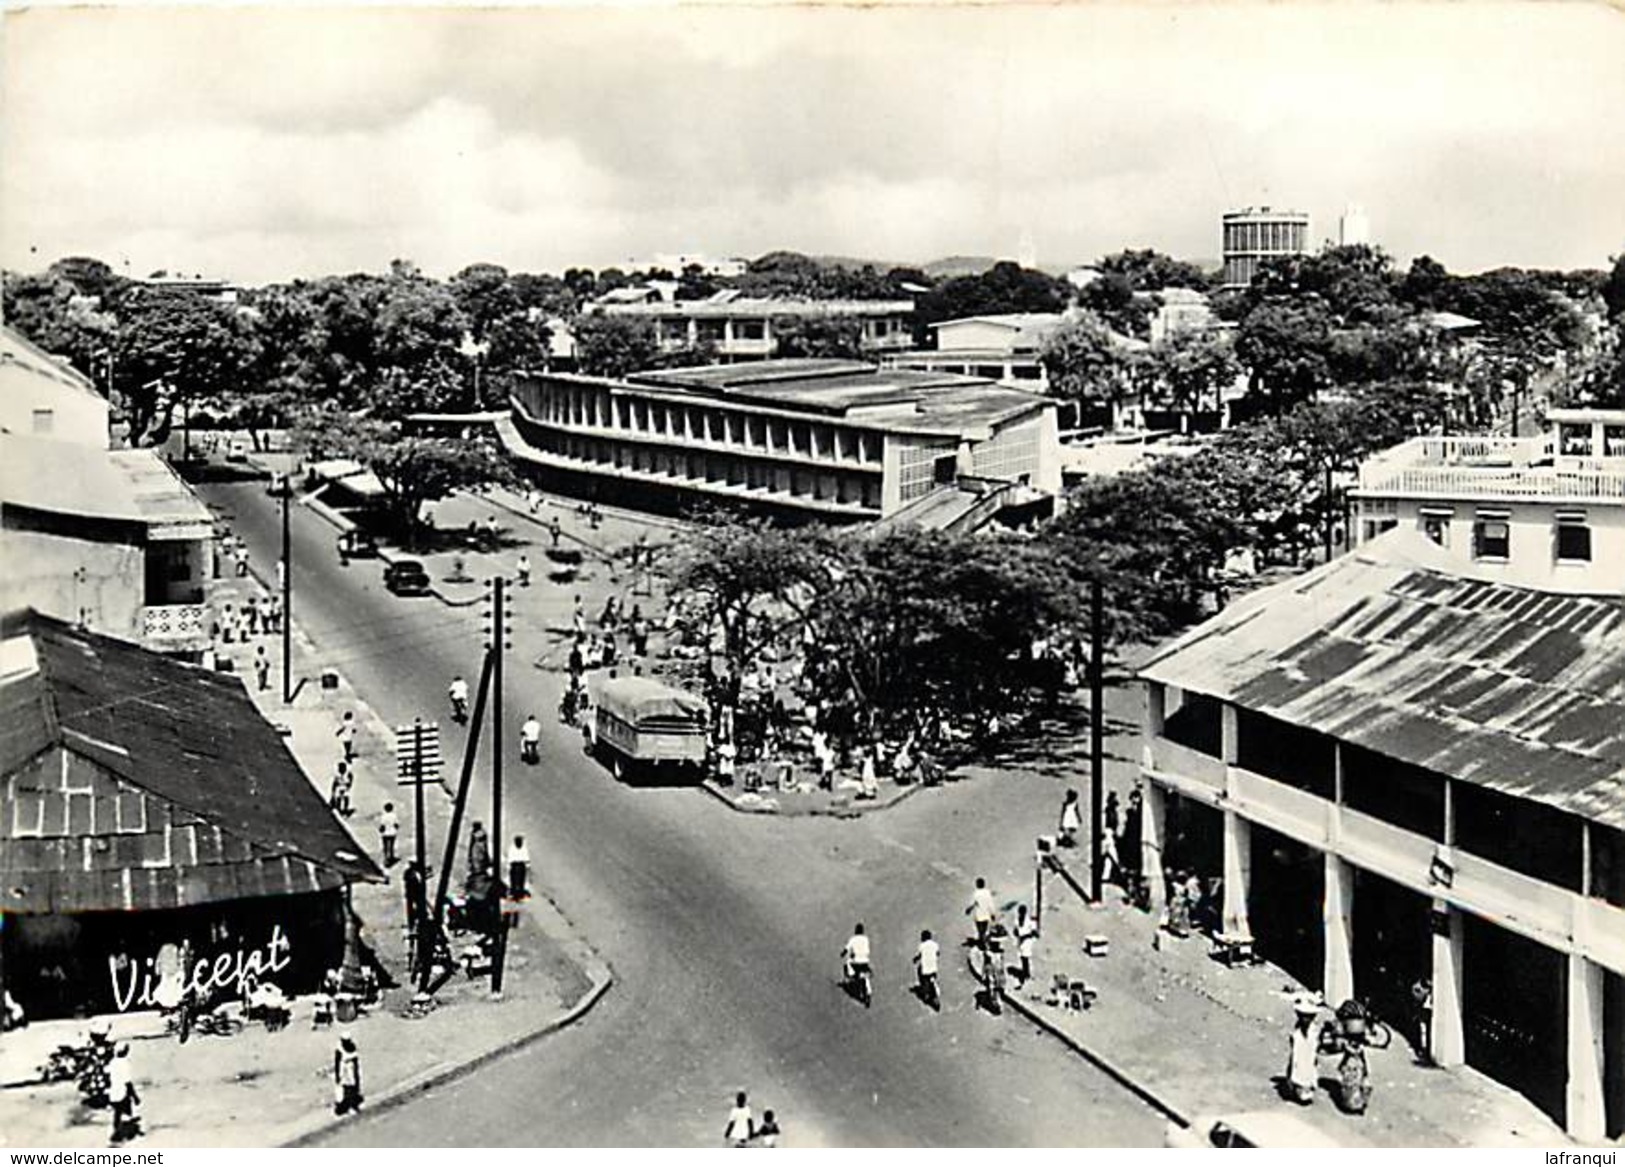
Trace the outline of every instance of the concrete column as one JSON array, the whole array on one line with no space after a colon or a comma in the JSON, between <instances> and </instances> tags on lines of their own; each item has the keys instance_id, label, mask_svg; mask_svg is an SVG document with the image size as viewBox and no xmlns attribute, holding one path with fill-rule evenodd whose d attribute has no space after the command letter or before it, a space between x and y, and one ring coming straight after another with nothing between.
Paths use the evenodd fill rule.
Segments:
<instances>
[{"instance_id":1,"label":"concrete column","mask_svg":"<svg viewBox=\"0 0 1625 1167\"><path fill-rule=\"evenodd\" d=\"M1354 979L1352 963L1352 923L1354 871L1350 865L1335 854L1327 853L1325 859L1323 923L1324 933L1323 993L1326 1000L1334 1005L1354 997Z\"/></svg>"},{"instance_id":2,"label":"concrete column","mask_svg":"<svg viewBox=\"0 0 1625 1167\"><path fill-rule=\"evenodd\" d=\"M1251 855L1251 823L1233 810L1224 810L1223 818L1223 927L1226 932L1243 935L1250 934L1248 904L1250 885Z\"/></svg>"},{"instance_id":3,"label":"concrete column","mask_svg":"<svg viewBox=\"0 0 1625 1167\"><path fill-rule=\"evenodd\" d=\"M1237 757L1238 735L1238 720L1236 707L1227 703L1221 707L1221 756L1226 765L1235 765Z\"/></svg>"},{"instance_id":4,"label":"concrete column","mask_svg":"<svg viewBox=\"0 0 1625 1167\"><path fill-rule=\"evenodd\" d=\"M1569 954L1567 1042L1568 1074L1566 1101L1566 1131L1579 1141L1600 1143L1604 1140L1606 1123L1604 1085L1604 968L1576 953Z\"/></svg>"},{"instance_id":5,"label":"concrete column","mask_svg":"<svg viewBox=\"0 0 1625 1167\"><path fill-rule=\"evenodd\" d=\"M1435 1063L1442 1066L1460 1065L1465 1061L1462 1006L1463 994L1463 923L1460 913L1445 901L1434 900L1433 911L1435 922L1442 913L1448 927L1434 929L1432 940L1432 967L1433 1009L1430 1053Z\"/></svg>"},{"instance_id":6,"label":"concrete column","mask_svg":"<svg viewBox=\"0 0 1625 1167\"><path fill-rule=\"evenodd\" d=\"M1145 726L1145 735L1148 740L1162 736L1165 727L1166 711L1166 688L1161 682L1147 681L1144 686L1147 700Z\"/></svg>"},{"instance_id":7,"label":"concrete column","mask_svg":"<svg viewBox=\"0 0 1625 1167\"><path fill-rule=\"evenodd\" d=\"M1141 852L1142 874L1150 893L1152 912L1159 914L1165 906L1166 890L1163 869L1163 850L1166 831L1166 794L1163 788L1155 782L1147 782L1144 787L1144 803L1142 813L1142 839Z\"/></svg>"}]
</instances>

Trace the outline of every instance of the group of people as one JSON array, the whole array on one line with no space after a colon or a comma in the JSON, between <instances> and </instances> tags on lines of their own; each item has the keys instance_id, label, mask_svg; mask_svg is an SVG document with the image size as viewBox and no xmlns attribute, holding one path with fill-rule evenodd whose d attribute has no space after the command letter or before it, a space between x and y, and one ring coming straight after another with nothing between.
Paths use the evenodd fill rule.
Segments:
<instances>
[{"instance_id":1,"label":"group of people","mask_svg":"<svg viewBox=\"0 0 1625 1167\"><path fill-rule=\"evenodd\" d=\"M1000 922L1001 910L985 878L977 877L966 912L974 928L973 944L978 958L978 973L983 1002L991 1012L1000 1012L1000 996L1007 972L1014 972L1022 986L1030 980L1040 924L1025 903L1015 905L1015 913L1009 929ZM933 1010L940 1011L942 999L940 977L941 947L932 930L921 931L913 956L916 995ZM860 921L841 950L843 981L849 990L856 988L864 1005L870 1005L869 992L873 972L871 938ZM1002 936L1009 935L1015 942L1017 965L1006 968Z\"/></svg>"},{"instance_id":2,"label":"group of people","mask_svg":"<svg viewBox=\"0 0 1625 1167\"><path fill-rule=\"evenodd\" d=\"M743 1148L754 1145L769 1148L776 1147L781 1134L774 1110L764 1109L760 1123L756 1120L749 1104L747 1091L738 1091L724 1129L724 1140L729 1147Z\"/></svg>"},{"instance_id":3,"label":"group of people","mask_svg":"<svg viewBox=\"0 0 1625 1167\"><path fill-rule=\"evenodd\" d=\"M1121 885L1135 902L1142 901L1142 848L1144 807L1142 791L1137 784L1128 797L1126 808L1120 804L1116 790L1108 792L1102 807L1101 876L1103 882ZM1059 815L1057 842L1063 848L1076 848L1083 830L1083 813L1078 790L1067 789Z\"/></svg>"}]
</instances>

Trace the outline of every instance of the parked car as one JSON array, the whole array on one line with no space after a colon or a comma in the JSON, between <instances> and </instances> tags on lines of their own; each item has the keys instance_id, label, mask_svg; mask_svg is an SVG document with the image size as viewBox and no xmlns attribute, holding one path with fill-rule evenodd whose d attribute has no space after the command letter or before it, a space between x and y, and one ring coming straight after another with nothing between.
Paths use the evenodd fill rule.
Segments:
<instances>
[{"instance_id":1,"label":"parked car","mask_svg":"<svg viewBox=\"0 0 1625 1167\"><path fill-rule=\"evenodd\" d=\"M395 594L404 596L429 594L430 588L430 579L421 562L410 560L400 560L385 566L383 581L386 588Z\"/></svg>"},{"instance_id":2,"label":"parked car","mask_svg":"<svg viewBox=\"0 0 1625 1167\"><path fill-rule=\"evenodd\" d=\"M1265 1110L1235 1114L1198 1116L1188 1128L1172 1122L1166 1130L1164 1145L1171 1148L1327 1148L1363 1145L1363 1141L1353 1137L1340 1141L1331 1137L1296 1113L1280 1110Z\"/></svg>"},{"instance_id":3,"label":"parked car","mask_svg":"<svg viewBox=\"0 0 1625 1167\"><path fill-rule=\"evenodd\" d=\"M337 548L341 561L353 558L376 558L379 554L378 546L371 535L358 529L353 529L341 533L337 541Z\"/></svg>"},{"instance_id":4,"label":"parked car","mask_svg":"<svg viewBox=\"0 0 1625 1167\"><path fill-rule=\"evenodd\" d=\"M246 461L249 450L249 446L247 442L240 440L231 440L227 448L226 460L230 462L239 463Z\"/></svg>"}]
</instances>

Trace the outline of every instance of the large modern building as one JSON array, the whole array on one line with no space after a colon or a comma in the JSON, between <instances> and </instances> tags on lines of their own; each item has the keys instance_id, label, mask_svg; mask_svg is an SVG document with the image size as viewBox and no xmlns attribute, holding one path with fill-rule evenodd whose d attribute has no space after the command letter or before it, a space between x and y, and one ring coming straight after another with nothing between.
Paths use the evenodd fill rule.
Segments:
<instances>
[{"instance_id":1,"label":"large modern building","mask_svg":"<svg viewBox=\"0 0 1625 1167\"><path fill-rule=\"evenodd\" d=\"M1222 220L1223 286L1229 289L1246 288L1265 261L1274 258L1306 254L1310 249L1310 217L1306 212L1277 210L1264 206L1225 213Z\"/></svg>"},{"instance_id":2,"label":"large modern building","mask_svg":"<svg viewBox=\"0 0 1625 1167\"><path fill-rule=\"evenodd\" d=\"M1062 313L1012 313L975 316L942 321L928 326L935 338L934 349L910 349L887 354L882 362L890 367L959 374L1006 382L1027 382L1036 391L1044 391L1048 385L1040 358L1044 341L1066 321Z\"/></svg>"},{"instance_id":3,"label":"large modern building","mask_svg":"<svg viewBox=\"0 0 1625 1167\"><path fill-rule=\"evenodd\" d=\"M534 374L522 380L513 394L512 415L497 425L506 446L529 476L564 492L668 512L707 502L736 502L783 516L834 521L875 520L966 478L1009 484L1022 499L1060 491L1055 401L977 378L875 367L863 362L832 360L777 360L642 373L618 380L567 374Z\"/></svg>"},{"instance_id":4,"label":"large modern building","mask_svg":"<svg viewBox=\"0 0 1625 1167\"><path fill-rule=\"evenodd\" d=\"M1378 454L1360 466L1358 487L1351 492L1356 542L1366 542L1397 526L1420 531L1462 564L1471 564L1498 581L1562 592L1625 594L1625 410L1555 409L1548 414L1550 432L1542 438L1420 437Z\"/></svg>"},{"instance_id":5,"label":"large modern building","mask_svg":"<svg viewBox=\"0 0 1625 1167\"><path fill-rule=\"evenodd\" d=\"M1432 1026L1425 1043L1438 1064L1471 1066L1524 1094L1581 1140L1625 1133L1625 598L1567 595L1520 587L1457 559L1415 531L1395 531L1321 568L1247 596L1153 656L1139 672L1147 692L1143 864L1159 898L1165 871L1189 871L1223 880L1223 928L1333 1003L1358 996L1417 1043L1416 985L1432 986Z\"/></svg>"},{"instance_id":6,"label":"large modern building","mask_svg":"<svg viewBox=\"0 0 1625 1167\"><path fill-rule=\"evenodd\" d=\"M771 359L778 349L775 331L783 322L836 317L854 318L860 322L863 344L876 351L907 349L913 342L912 324L913 300L823 300L744 297L730 289L703 300L677 301L664 299L655 288L621 289L589 306L590 313L648 320L654 327L662 349L669 352L709 345L724 362Z\"/></svg>"}]
</instances>

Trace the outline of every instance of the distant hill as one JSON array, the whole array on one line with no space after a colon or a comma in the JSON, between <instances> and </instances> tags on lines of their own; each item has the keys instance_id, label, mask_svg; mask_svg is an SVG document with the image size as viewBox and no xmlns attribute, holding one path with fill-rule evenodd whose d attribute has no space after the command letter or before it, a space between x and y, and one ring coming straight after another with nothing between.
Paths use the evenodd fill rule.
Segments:
<instances>
[{"instance_id":1,"label":"distant hill","mask_svg":"<svg viewBox=\"0 0 1625 1167\"><path fill-rule=\"evenodd\" d=\"M931 261L921 266L921 270L933 278L950 278L964 276L979 275L989 270L999 261L995 257L973 256L952 256Z\"/></svg>"}]
</instances>

